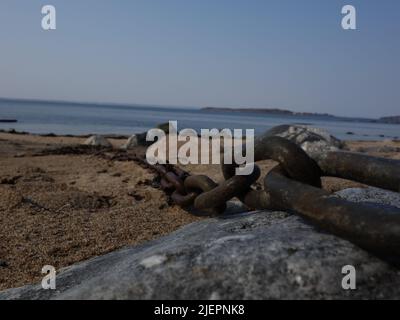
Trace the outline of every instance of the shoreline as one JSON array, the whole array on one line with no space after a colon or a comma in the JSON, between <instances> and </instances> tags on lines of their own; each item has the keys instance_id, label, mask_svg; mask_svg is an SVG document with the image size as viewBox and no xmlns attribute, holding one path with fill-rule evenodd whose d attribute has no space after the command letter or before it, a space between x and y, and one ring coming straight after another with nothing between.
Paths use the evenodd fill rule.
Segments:
<instances>
[{"instance_id":1,"label":"shoreline","mask_svg":"<svg viewBox=\"0 0 400 320\"><path fill-rule=\"evenodd\" d=\"M141 133L124 134L116 133L104 133L74 134L56 134L51 132L47 133L35 133L24 131L20 131L13 129L0 129L0 134L8 134L24 136L32 136L48 138L75 138L86 139L92 136L99 135L107 139L121 140L125 140L129 139L132 135L143 134ZM395 137L382 135L378 135L374 140L373 136L369 136L363 135L364 138L371 137L371 139L342 139L342 141L347 142L366 142L364 143L373 142L381 142L388 143L386 142L400 143L400 137ZM355 132L349 131L345 133L349 138L355 135ZM310 124L303 124L309 126L313 126Z\"/></svg>"},{"instance_id":2,"label":"shoreline","mask_svg":"<svg viewBox=\"0 0 400 320\"><path fill-rule=\"evenodd\" d=\"M88 138L97 134L81 134L83 135L75 134L66 134L44 133L34 133L23 131L18 131L14 129L0 129L0 133L8 134L23 135L27 136L32 135L30 136L49 137L71 138ZM128 135L120 134L102 134L100 135L108 139L127 139L131 136Z\"/></svg>"},{"instance_id":3,"label":"shoreline","mask_svg":"<svg viewBox=\"0 0 400 320\"><path fill-rule=\"evenodd\" d=\"M400 124L400 116L395 115L391 116L386 116L378 118L348 117L350 116L339 116L327 113L319 113L299 111L295 111L276 108L240 108L218 107L206 107L201 109L202 111L220 113L228 112L237 113L249 113L269 115L301 117L318 119L325 118L338 121L352 122L356 122L388 124Z\"/></svg>"}]
</instances>

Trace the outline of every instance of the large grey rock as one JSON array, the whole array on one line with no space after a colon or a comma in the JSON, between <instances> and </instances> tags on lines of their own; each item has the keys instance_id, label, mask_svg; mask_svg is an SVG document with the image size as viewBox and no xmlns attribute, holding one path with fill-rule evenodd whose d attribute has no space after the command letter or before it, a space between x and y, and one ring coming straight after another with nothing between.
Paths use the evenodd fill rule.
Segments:
<instances>
[{"instance_id":1,"label":"large grey rock","mask_svg":"<svg viewBox=\"0 0 400 320\"><path fill-rule=\"evenodd\" d=\"M295 143L301 147L306 152L312 157L317 157L321 154L325 153L329 151L336 151L342 148L343 144L340 140L336 138L331 135L325 130L304 125L281 125L276 127L275 127L266 132L266 135L273 135L282 137L287 139Z\"/></svg>"},{"instance_id":2,"label":"large grey rock","mask_svg":"<svg viewBox=\"0 0 400 320\"><path fill-rule=\"evenodd\" d=\"M111 144L107 139L100 135L96 135L89 137L84 143L84 145L95 146L109 148L113 147L112 146Z\"/></svg>"},{"instance_id":3,"label":"large grey rock","mask_svg":"<svg viewBox=\"0 0 400 320\"><path fill-rule=\"evenodd\" d=\"M350 201L357 202L371 202L378 203L384 205L388 205L395 206L400 208L400 193L385 190L372 187L365 188L351 188L342 190L336 193L337 195Z\"/></svg>"},{"instance_id":4,"label":"large grey rock","mask_svg":"<svg viewBox=\"0 0 400 320\"><path fill-rule=\"evenodd\" d=\"M40 285L29 286L0 293L0 299L296 299L369 298L374 299L385 298L396 299L400 298L400 276L399 271L350 243L337 237L318 231L299 217L280 212L259 212L251 215L240 215L225 219L211 219L191 224L170 235L140 246L121 250L67 268L57 273L57 291L44 291ZM357 273L357 291L345 291L342 287L342 268L347 265L355 266Z\"/></svg>"}]
</instances>

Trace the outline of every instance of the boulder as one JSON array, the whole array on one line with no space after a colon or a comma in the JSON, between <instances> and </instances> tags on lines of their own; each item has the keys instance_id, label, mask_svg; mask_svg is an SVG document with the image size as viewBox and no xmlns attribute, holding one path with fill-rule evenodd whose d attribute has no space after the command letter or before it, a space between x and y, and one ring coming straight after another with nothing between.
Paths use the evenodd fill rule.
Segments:
<instances>
[{"instance_id":1,"label":"boulder","mask_svg":"<svg viewBox=\"0 0 400 320\"><path fill-rule=\"evenodd\" d=\"M300 217L281 212L262 211L200 221L187 226L170 235L136 247L127 248L83 262L57 272L57 290L43 290L40 284L1 292L0 299L188 299L389 299L400 299L400 279L398 270L347 241L332 235L319 231ZM344 290L342 286L343 277L342 270L347 264L356 267L357 290Z\"/></svg>"},{"instance_id":2,"label":"boulder","mask_svg":"<svg viewBox=\"0 0 400 320\"><path fill-rule=\"evenodd\" d=\"M95 146L100 147L111 148L112 146L110 142L107 139L100 135L96 135L89 137L84 143L84 145Z\"/></svg>"},{"instance_id":3,"label":"boulder","mask_svg":"<svg viewBox=\"0 0 400 320\"><path fill-rule=\"evenodd\" d=\"M336 151L342 148L343 144L340 140L336 138L331 135L325 130L304 125L281 125L271 129L264 134L270 136L279 136L287 139L297 144L298 145L313 158L318 157L318 155L325 153L329 151Z\"/></svg>"}]
</instances>

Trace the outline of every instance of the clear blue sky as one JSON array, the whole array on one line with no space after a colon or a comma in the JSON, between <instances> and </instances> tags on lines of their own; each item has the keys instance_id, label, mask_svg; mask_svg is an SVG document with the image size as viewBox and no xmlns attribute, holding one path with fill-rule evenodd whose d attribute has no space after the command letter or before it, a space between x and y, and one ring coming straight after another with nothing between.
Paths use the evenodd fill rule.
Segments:
<instances>
[{"instance_id":1,"label":"clear blue sky","mask_svg":"<svg viewBox=\"0 0 400 320\"><path fill-rule=\"evenodd\" d=\"M185 0L45 0L0 0L0 96L5 97L51 99L186 106L257 107L276 107L300 111L325 112L339 115L373 117L400 114L400 0L394 0ZM344 31L341 27L341 7L346 4L353 4L357 10L358 31ZM57 30L46 32L41 29L41 6L52 3L57 9Z\"/></svg>"}]
</instances>

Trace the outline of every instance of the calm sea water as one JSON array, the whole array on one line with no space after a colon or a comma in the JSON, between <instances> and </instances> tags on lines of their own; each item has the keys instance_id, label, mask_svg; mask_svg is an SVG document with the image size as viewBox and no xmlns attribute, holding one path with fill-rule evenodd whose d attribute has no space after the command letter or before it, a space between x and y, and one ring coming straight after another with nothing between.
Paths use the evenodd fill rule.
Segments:
<instances>
[{"instance_id":1,"label":"calm sea water","mask_svg":"<svg viewBox=\"0 0 400 320\"><path fill-rule=\"evenodd\" d=\"M188 128L198 129L205 128L255 129L257 134L281 124L306 124L328 130L333 135L342 139L373 140L400 137L400 125L393 125L373 123L355 119L353 121L332 119L328 117L278 116L247 113L218 113L193 109L141 106L99 105L68 103L49 103L30 101L8 101L0 100L0 119L17 119L19 123L0 123L0 129L12 129L42 134L50 133L61 134L88 134L92 133L105 134L130 134L142 132L155 127L159 124L171 120L178 120L179 129ZM351 131L355 135L347 135Z\"/></svg>"}]
</instances>

